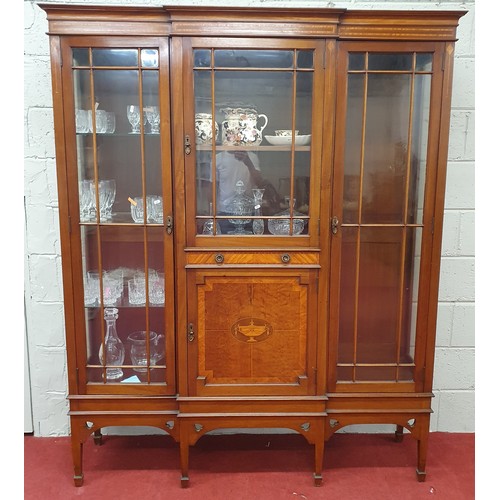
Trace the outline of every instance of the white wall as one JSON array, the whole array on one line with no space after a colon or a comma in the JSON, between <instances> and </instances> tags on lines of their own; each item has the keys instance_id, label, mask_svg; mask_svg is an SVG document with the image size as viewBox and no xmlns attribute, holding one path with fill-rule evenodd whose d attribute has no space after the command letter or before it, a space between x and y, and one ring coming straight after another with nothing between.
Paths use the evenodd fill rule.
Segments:
<instances>
[{"instance_id":1,"label":"white wall","mask_svg":"<svg viewBox=\"0 0 500 500\"><path fill-rule=\"evenodd\" d=\"M447 432L474 432L475 346L474 325L475 278L474 269L474 208L475 204L474 135L474 69L475 61L474 28L475 24L474 1L396 1L374 2L356 0L340 2L297 0L203 0L151 1L112 0L102 1L78 0L53 3L162 5L169 3L177 5L211 5L321 7L391 9L449 9L470 11L461 19L456 48L444 233L435 372L432 430ZM24 61L25 65L24 94L24 169L26 274L25 278L26 326L28 336L34 431L37 436L69 435L67 391L67 368L65 354L64 321L54 142L48 38L45 13L32 1L24 1Z\"/></svg>"}]
</instances>

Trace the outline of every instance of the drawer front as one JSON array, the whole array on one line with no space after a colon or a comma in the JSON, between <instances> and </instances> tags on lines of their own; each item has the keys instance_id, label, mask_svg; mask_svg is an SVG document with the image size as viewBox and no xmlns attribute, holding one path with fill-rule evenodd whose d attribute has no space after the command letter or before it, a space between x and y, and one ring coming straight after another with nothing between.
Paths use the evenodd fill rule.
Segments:
<instances>
[{"instance_id":1,"label":"drawer front","mask_svg":"<svg viewBox=\"0 0 500 500\"><path fill-rule=\"evenodd\" d=\"M249 251L226 251L197 252L186 252L186 267L191 268L213 266L230 266L235 267L256 266L298 267L319 268L319 252L295 251L288 251L290 250L263 252Z\"/></svg>"}]
</instances>

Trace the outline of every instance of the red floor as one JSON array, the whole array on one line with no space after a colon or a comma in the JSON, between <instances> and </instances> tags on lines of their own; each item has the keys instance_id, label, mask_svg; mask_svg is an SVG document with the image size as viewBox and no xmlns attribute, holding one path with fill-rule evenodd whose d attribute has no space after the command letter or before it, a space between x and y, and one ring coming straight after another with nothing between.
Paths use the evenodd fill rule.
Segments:
<instances>
[{"instance_id":1,"label":"red floor","mask_svg":"<svg viewBox=\"0 0 500 500\"><path fill-rule=\"evenodd\" d=\"M95 446L91 437L85 444L83 459L84 485L78 488L73 486L70 438L47 438L25 437L25 499L57 500L82 497L86 500L144 500L167 499L240 500L290 499L294 500L331 499L345 500L432 499L469 500L475 498L475 434L430 433L426 482L418 483L415 476L416 442L409 435L400 443L395 443L392 435L337 434L326 444L322 487L314 487L312 477L313 449L301 435L266 435L204 436L190 451L190 488L180 489L178 446L169 436L104 436L104 445Z\"/></svg>"}]
</instances>

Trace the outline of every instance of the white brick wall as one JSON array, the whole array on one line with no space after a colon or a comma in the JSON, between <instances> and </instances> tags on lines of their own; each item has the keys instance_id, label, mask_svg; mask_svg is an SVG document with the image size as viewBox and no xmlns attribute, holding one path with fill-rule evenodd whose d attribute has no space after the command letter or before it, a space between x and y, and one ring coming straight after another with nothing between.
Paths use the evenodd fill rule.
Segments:
<instances>
[{"instance_id":1,"label":"white brick wall","mask_svg":"<svg viewBox=\"0 0 500 500\"><path fill-rule=\"evenodd\" d=\"M474 243L475 169L474 132L475 10L473 1L396 1L374 2L352 0L342 2L295 0L225 0L175 0L175 5L210 5L327 7L381 9L445 9L469 11L460 21L456 48L446 205L436 355L432 431L474 432L474 302L475 298ZM33 415L35 436L69 435L64 328L60 250L54 151L54 142L47 24L44 12L33 1L25 1L24 6L25 29L24 34L25 71L24 82L25 218L25 250L26 256L25 285L26 317L30 362ZM163 5L169 3L163 0L107 0L107 4ZM69 0L64 3L102 4L102 1Z\"/></svg>"}]
</instances>

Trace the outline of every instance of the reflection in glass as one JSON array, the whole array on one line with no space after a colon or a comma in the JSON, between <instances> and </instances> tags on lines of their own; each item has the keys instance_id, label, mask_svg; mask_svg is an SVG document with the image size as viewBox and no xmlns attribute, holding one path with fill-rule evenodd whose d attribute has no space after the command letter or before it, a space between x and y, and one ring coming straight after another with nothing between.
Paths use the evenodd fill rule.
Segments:
<instances>
[{"instance_id":1,"label":"reflection in glass","mask_svg":"<svg viewBox=\"0 0 500 500\"><path fill-rule=\"evenodd\" d=\"M354 223L358 222L359 212L359 204L362 145L364 101L364 84L366 76L363 74L349 74L348 79L347 112L345 130L345 143L344 158L343 223Z\"/></svg>"},{"instance_id":2,"label":"reflection in glass","mask_svg":"<svg viewBox=\"0 0 500 500\"><path fill-rule=\"evenodd\" d=\"M141 61L142 67L153 68L158 68L159 62L159 57L157 49L141 49Z\"/></svg>"},{"instance_id":3,"label":"reflection in glass","mask_svg":"<svg viewBox=\"0 0 500 500\"><path fill-rule=\"evenodd\" d=\"M306 69L312 69L314 66L314 51L312 50L298 50L297 53L297 68Z\"/></svg>"},{"instance_id":4,"label":"reflection in glass","mask_svg":"<svg viewBox=\"0 0 500 500\"><path fill-rule=\"evenodd\" d=\"M92 51L92 66L138 66L138 51L135 49L119 49L115 48L111 49L93 48Z\"/></svg>"},{"instance_id":5,"label":"reflection in glass","mask_svg":"<svg viewBox=\"0 0 500 500\"><path fill-rule=\"evenodd\" d=\"M355 70L364 70L365 68L365 64L366 56L364 52L362 53L358 53L352 52L354 53L349 53L349 64L348 68L350 71Z\"/></svg>"},{"instance_id":6,"label":"reflection in glass","mask_svg":"<svg viewBox=\"0 0 500 500\"><path fill-rule=\"evenodd\" d=\"M415 70L418 71L432 71L432 64L433 54L431 53L417 53L416 56L416 66Z\"/></svg>"},{"instance_id":7,"label":"reflection in glass","mask_svg":"<svg viewBox=\"0 0 500 500\"><path fill-rule=\"evenodd\" d=\"M368 70L381 70L388 71L386 70L401 71L411 71L413 67L413 53L369 53L368 58Z\"/></svg>"},{"instance_id":8,"label":"reflection in glass","mask_svg":"<svg viewBox=\"0 0 500 500\"><path fill-rule=\"evenodd\" d=\"M72 52L73 58L73 66L88 66L90 65L89 54L89 49L87 48L73 48Z\"/></svg>"},{"instance_id":9,"label":"reflection in glass","mask_svg":"<svg viewBox=\"0 0 500 500\"><path fill-rule=\"evenodd\" d=\"M293 67L293 51L289 50L214 50L214 57L215 67L254 68L289 68Z\"/></svg>"},{"instance_id":10,"label":"reflection in glass","mask_svg":"<svg viewBox=\"0 0 500 500\"><path fill-rule=\"evenodd\" d=\"M197 49L195 50L194 51L194 66L195 68L202 67L210 67L211 65L211 50L207 49Z\"/></svg>"}]
</instances>

